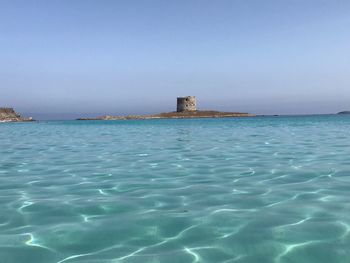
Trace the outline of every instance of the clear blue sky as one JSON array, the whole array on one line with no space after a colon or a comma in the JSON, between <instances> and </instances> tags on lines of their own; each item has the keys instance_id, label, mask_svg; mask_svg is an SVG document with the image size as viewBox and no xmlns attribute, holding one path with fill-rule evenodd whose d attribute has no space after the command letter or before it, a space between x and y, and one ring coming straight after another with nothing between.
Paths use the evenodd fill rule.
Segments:
<instances>
[{"instance_id":1,"label":"clear blue sky","mask_svg":"<svg viewBox=\"0 0 350 263\"><path fill-rule=\"evenodd\" d=\"M20 112L33 115L44 112L53 117L72 117L78 115L148 113L175 110L176 96L197 95L199 108L250 112L259 114L322 113L335 112L350 108L350 0L178 0L174 1L158 0L93 0L54 0L32 1L0 0L0 106L14 106Z\"/></svg>"}]
</instances>

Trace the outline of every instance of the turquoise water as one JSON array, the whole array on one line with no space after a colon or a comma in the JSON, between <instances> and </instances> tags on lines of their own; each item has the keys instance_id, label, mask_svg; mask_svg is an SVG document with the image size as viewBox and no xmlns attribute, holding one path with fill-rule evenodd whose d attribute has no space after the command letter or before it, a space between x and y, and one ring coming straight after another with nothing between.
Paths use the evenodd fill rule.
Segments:
<instances>
[{"instance_id":1,"label":"turquoise water","mask_svg":"<svg viewBox=\"0 0 350 263\"><path fill-rule=\"evenodd\" d=\"M167 262L193 263L198 262L296 263L311 262L324 263L349 262L350 254L350 116L312 116L308 117L264 117L240 119L214 119L84 122L74 121L0 124L0 263L83 262Z\"/></svg>"}]
</instances>

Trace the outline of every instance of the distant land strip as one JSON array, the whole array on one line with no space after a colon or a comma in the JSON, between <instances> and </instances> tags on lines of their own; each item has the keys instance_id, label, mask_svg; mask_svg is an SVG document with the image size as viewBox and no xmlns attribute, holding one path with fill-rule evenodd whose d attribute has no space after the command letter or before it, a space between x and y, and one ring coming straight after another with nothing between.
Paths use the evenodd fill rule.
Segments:
<instances>
[{"instance_id":1,"label":"distant land strip","mask_svg":"<svg viewBox=\"0 0 350 263\"><path fill-rule=\"evenodd\" d=\"M92 118L79 118L76 120L130 120L151 119L175 119L198 118L217 118L240 117L253 117L257 115L247 113L233 112L226 112L207 110L198 110L196 111L174 112L161 113L157 114L145 115L138 115L116 116L111 116L109 115Z\"/></svg>"}]
</instances>

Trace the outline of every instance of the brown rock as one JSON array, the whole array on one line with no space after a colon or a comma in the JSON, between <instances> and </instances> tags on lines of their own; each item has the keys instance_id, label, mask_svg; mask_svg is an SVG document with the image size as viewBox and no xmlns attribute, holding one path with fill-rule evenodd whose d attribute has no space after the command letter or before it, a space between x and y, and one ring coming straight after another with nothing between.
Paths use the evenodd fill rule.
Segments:
<instances>
[{"instance_id":1,"label":"brown rock","mask_svg":"<svg viewBox=\"0 0 350 263\"><path fill-rule=\"evenodd\" d=\"M13 108L0 108L0 122L17 122L30 121L34 121L32 117L26 118L21 117L18 113L17 114Z\"/></svg>"}]
</instances>

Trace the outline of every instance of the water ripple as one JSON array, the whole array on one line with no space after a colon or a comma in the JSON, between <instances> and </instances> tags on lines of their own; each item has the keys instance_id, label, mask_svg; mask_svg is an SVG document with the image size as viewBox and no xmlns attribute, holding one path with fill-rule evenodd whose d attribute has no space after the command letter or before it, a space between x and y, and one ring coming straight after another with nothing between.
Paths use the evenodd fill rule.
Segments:
<instances>
[{"instance_id":1,"label":"water ripple","mask_svg":"<svg viewBox=\"0 0 350 263\"><path fill-rule=\"evenodd\" d=\"M99 262L208 263L216 262L267 263L310 263L347 263L350 256L350 194L350 118L331 116L316 117L298 117L198 120L166 120L111 122L54 122L0 125L0 146L0 262L57 263Z\"/></svg>"}]
</instances>

